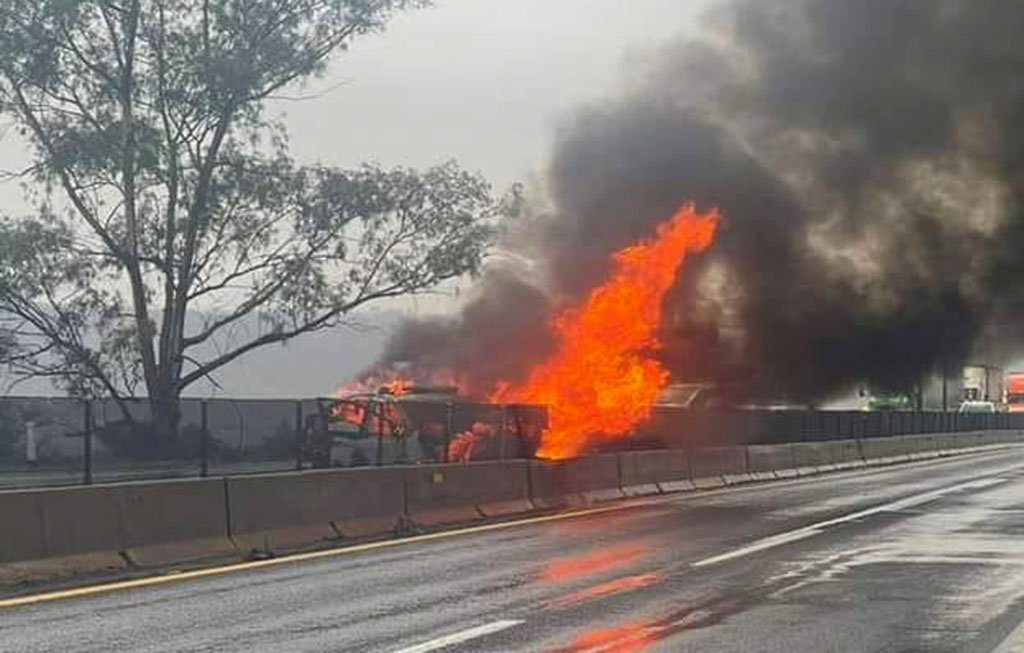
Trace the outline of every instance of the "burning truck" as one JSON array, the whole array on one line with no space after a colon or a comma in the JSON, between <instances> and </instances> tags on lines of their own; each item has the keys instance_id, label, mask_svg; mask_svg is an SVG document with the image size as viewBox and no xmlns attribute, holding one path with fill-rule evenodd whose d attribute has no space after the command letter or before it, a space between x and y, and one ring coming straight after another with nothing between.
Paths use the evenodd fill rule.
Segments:
<instances>
[{"instance_id":1,"label":"burning truck","mask_svg":"<svg viewBox=\"0 0 1024 653\"><path fill-rule=\"evenodd\" d=\"M383 361L346 389L339 399L322 400L306 428L311 460L322 466L475 460L509 457L570 458L625 444L635 429L649 418L671 376L659 357L663 303L685 260L710 248L721 217L715 209L700 214L692 204L684 204L649 236L613 254L611 275L579 301L566 303L551 313L547 331L551 346L545 355L529 362L519 378L500 378L490 384L468 383L467 388L484 403L461 398L453 388L429 388L399 381L387 381L395 370L396 361ZM474 370L433 364L428 361L402 361L416 368L415 378L459 380ZM422 337L424 348L433 340Z\"/></svg>"},{"instance_id":2,"label":"burning truck","mask_svg":"<svg viewBox=\"0 0 1024 653\"><path fill-rule=\"evenodd\" d=\"M445 463L532 457L539 447L541 435L547 426L547 410L542 406L475 402L459 394L456 386L425 386L395 380L372 392L358 392L334 398L321 398L316 401L317 411L305 419L302 458L315 468L428 463Z\"/></svg>"}]
</instances>

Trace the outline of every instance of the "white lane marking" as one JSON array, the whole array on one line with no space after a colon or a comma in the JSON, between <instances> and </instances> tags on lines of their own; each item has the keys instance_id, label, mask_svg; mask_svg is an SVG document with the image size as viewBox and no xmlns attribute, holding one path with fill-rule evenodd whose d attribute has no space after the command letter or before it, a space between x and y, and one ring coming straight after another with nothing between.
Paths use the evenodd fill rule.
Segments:
<instances>
[{"instance_id":1,"label":"white lane marking","mask_svg":"<svg viewBox=\"0 0 1024 653\"><path fill-rule=\"evenodd\" d=\"M1007 481L1003 478L988 478L968 482L923 493L813 524L790 531L767 537L737 549L692 563L693 567L704 567L735 559L794 542L819 534L829 527L853 521L884 512L894 512L921 505L951 493L967 490L982 489Z\"/></svg>"},{"instance_id":2,"label":"white lane marking","mask_svg":"<svg viewBox=\"0 0 1024 653\"><path fill-rule=\"evenodd\" d=\"M395 653L425 653L500 632L524 623L522 620L502 620L455 633L417 645L394 652Z\"/></svg>"}]
</instances>

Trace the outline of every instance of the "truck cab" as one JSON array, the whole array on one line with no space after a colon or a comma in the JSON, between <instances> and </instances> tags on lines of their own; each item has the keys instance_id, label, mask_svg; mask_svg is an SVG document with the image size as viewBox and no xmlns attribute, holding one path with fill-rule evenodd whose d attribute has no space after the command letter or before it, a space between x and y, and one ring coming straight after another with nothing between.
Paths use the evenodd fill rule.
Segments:
<instances>
[{"instance_id":1,"label":"truck cab","mask_svg":"<svg viewBox=\"0 0 1024 653\"><path fill-rule=\"evenodd\" d=\"M453 462L528 457L533 455L541 433L547 424L547 410L538 406L475 403L459 397L457 388L444 386L390 385L381 388L376 392L316 400L316 411L304 419L303 460L314 468Z\"/></svg>"},{"instance_id":2,"label":"truck cab","mask_svg":"<svg viewBox=\"0 0 1024 653\"><path fill-rule=\"evenodd\" d=\"M419 424L411 418L405 398L413 396L422 401L431 394L437 415L435 421L443 424L447 403L455 393L454 389L430 388L431 392L412 387L399 393L386 386L375 393L360 394L337 398L321 398L316 401L317 412L306 417L304 428L304 458L315 468L414 463L435 460L436 452L434 447L438 429Z\"/></svg>"}]
</instances>

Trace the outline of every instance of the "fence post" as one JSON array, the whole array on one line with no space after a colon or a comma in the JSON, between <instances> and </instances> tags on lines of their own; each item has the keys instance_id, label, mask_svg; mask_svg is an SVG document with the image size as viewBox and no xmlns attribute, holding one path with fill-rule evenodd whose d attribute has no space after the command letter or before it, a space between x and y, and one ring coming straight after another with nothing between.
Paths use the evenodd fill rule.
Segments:
<instances>
[{"instance_id":1,"label":"fence post","mask_svg":"<svg viewBox=\"0 0 1024 653\"><path fill-rule=\"evenodd\" d=\"M304 452L303 431L303 406L301 400L297 400L295 404L295 442L296 470L299 471L303 469L303 456Z\"/></svg>"},{"instance_id":2,"label":"fence post","mask_svg":"<svg viewBox=\"0 0 1024 653\"><path fill-rule=\"evenodd\" d=\"M449 449L454 427L454 407L453 403L449 402L446 405L446 416L445 439L445 444L443 454L442 463L449 463Z\"/></svg>"},{"instance_id":3,"label":"fence post","mask_svg":"<svg viewBox=\"0 0 1024 653\"><path fill-rule=\"evenodd\" d=\"M93 480L92 465L92 441L93 419L91 400L87 399L84 401L83 422L83 435L84 441L83 466L83 484L87 485L91 485Z\"/></svg>"},{"instance_id":4,"label":"fence post","mask_svg":"<svg viewBox=\"0 0 1024 653\"><path fill-rule=\"evenodd\" d=\"M502 409L501 428L499 438L500 450L499 454L500 460L504 461L506 456L506 441L508 437L509 410L507 404L503 404ZM629 438L633 439L633 434L630 434Z\"/></svg>"},{"instance_id":5,"label":"fence post","mask_svg":"<svg viewBox=\"0 0 1024 653\"><path fill-rule=\"evenodd\" d=\"M380 467L383 463L383 453L384 443L383 436L385 413L384 405L382 403L378 403L375 407L377 414L377 418L376 420L378 429L377 456L377 466Z\"/></svg>"},{"instance_id":6,"label":"fence post","mask_svg":"<svg viewBox=\"0 0 1024 653\"><path fill-rule=\"evenodd\" d=\"M200 472L200 476L204 477L208 476L209 440L208 417L208 405L207 400L203 399L200 404L201 437L200 444L200 453L201 457Z\"/></svg>"}]
</instances>

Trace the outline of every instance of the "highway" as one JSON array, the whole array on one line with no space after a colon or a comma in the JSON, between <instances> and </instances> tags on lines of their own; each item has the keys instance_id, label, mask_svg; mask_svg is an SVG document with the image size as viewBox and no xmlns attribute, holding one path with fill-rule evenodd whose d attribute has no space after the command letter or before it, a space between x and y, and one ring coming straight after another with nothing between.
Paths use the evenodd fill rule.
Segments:
<instances>
[{"instance_id":1,"label":"highway","mask_svg":"<svg viewBox=\"0 0 1024 653\"><path fill-rule=\"evenodd\" d=\"M477 528L395 544L366 546L315 557L88 595L0 608L0 650L24 653L50 651L281 651L426 653L430 651L715 652L750 651L1021 651L1024 642L1024 448L1015 448L984 454L692 494L635 499L584 515Z\"/></svg>"}]
</instances>

